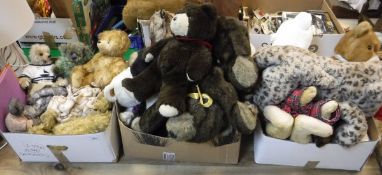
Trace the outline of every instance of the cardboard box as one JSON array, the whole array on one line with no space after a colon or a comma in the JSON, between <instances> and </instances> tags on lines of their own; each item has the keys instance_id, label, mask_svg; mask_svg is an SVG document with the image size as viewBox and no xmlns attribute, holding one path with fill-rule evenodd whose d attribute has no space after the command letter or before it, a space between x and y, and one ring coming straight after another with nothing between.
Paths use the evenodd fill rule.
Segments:
<instances>
[{"instance_id":1,"label":"cardboard box","mask_svg":"<svg viewBox=\"0 0 382 175\"><path fill-rule=\"evenodd\" d=\"M255 8L259 8L266 13L273 13L279 11L285 11L298 12L310 10L323 10L327 12L331 18L335 26L340 34L323 34L323 36L314 36L312 43L309 50L323 56L333 56L335 46L342 36L343 36L344 30L331 10L328 4L325 0L271 0L260 0L252 1L248 0L243 2L244 5L251 6ZM271 45L270 39L270 35L258 34L253 32L249 32L250 40L255 48L267 45Z\"/></svg>"},{"instance_id":2,"label":"cardboard box","mask_svg":"<svg viewBox=\"0 0 382 175\"><path fill-rule=\"evenodd\" d=\"M26 48L30 47L31 44L36 43L45 43L43 32L46 32L53 36L54 42L59 44L73 42L78 41L78 39L76 33L73 29L73 27L72 22L70 18L36 18L34 23L31 29L21 38L19 40L20 43L22 48Z\"/></svg>"},{"instance_id":3,"label":"cardboard box","mask_svg":"<svg viewBox=\"0 0 382 175\"><path fill-rule=\"evenodd\" d=\"M200 143L180 142L170 138L160 137L140 132L134 131L127 127L119 120L123 148L126 159L135 160L155 160L173 162L193 162L212 163L233 164L237 164L238 162L240 146L240 137L236 142L221 146L214 146L212 142Z\"/></svg>"},{"instance_id":4,"label":"cardboard box","mask_svg":"<svg viewBox=\"0 0 382 175\"><path fill-rule=\"evenodd\" d=\"M22 133L17 133L1 132L2 136L6 139L9 144L18 156L23 162L60 162L49 147L54 146L64 147L67 150L63 150L62 153L69 162L115 162L118 160L119 150L119 133L117 127L118 127L114 108L111 120L107 129L103 132L93 134L77 135L56 136L52 135L41 135Z\"/></svg>"},{"instance_id":5,"label":"cardboard box","mask_svg":"<svg viewBox=\"0 0 382 175\"><path fill-rule=\"evenodd\" d=\"M368 134L371 140L367 142L362 142L352 147L348 148L343 147L337 144L328 144L321 148L316 147L314 143L308 144L301 144L286 140L283 140L270 137L264 134L260 124L256 129L254 136L254 159L256 163L261 164L285 165L312 168L334 169L353 170L360 171L373 151L380 138L379 134L373 119L368 120L369 127Z\"/></svg>"},{"instance_id":6,"label":"cardboard box","mask_svg":"<svg viewBox=\"0 0 382 175\"><path fill-rule=\"evenodd\" d=\"M22 102L26 102L26 97L17 80L15 73L11 69L8 65L5 70L0 73L0 91L5 93L0 93L0 97L1 101L0 106L0 134L4 137L20 159L21 161L28 162L58 162L56 149L51 148L59 148L63 149L57 153L70 162L116 162L119 154L119 137L118 126L116 116L116 109L114 107L109 125L105 131L93 134L56 136L54 135L40 135L24 133L13 133L7 132L4 124L5 118L8 113L8 105L11 98L17 98Z\"/></svg>"}]
</instances>

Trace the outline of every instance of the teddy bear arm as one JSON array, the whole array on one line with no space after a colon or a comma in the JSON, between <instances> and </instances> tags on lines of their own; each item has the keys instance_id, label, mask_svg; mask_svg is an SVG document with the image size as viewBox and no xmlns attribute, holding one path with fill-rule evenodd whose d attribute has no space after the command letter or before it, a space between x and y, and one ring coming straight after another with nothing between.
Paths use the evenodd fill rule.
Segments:
<instances>
[{"instance_id":1,"label":"teddy bear arm","mask_svg":"<svg viewBox=\"0 0 382 175\"><path fill-rule=\"evenodd\" d=\"M147 99L156 93L158 93L162 83L162 79L161 78L160 73L155 63L151 63L143 72L136 76L132 78L126 78L122 80L122 86L128 91L132 93L135 99L141 102L145 101Z\"/></svg>"},{"instance_id":2,"label":"teddy bear arm","mask_svg":"<svg viewBox=\"0 0 382 175\"><path fill-rule=\"evenodd\" d=\"M156 131L161 127L165 125L166 119L167 118L163 118L159 113L156 107L156 105L152 105L152 106L148 108L140 118L139 123L139 127L142 132L148 133L152 133Z\"/></svg>"},{"instance_id":3,"label":"teddy bear arm","mask_svg":"<svg viewBox=\"0 0 382 175\"><path fill-rule=\"evenodd\" d=\"M186 104L187 88L188 90L187 85L167 84L162 84L162 86L160 90L158 99L157 104L156 104L159 110L159 112L162 116L169 117L173 117L178 115L182 113L186 110Z\"/></svg>"},{"instance_id":4,"label":"teddy bear arm","mask_svg":"<svg viewBox=\"0 0 382 175\"><path fill-rule=\"evenodd\" d=\"M192 55L187 64L186 73L186 75L189 81L198 81L202 79L210 70L212 65L212 57L209 53L203 52L202 52Z\"/></svg>"},{"instance_id":5,"label":"teddy bear arm","mask_svg":"<svg viewBox=\"0 0 382 175\"><path fill-rule=\"evenodd\" d=\"M312 135L313 135L321 137L328 137L332 135L333 134L333 130L332 126L316 118L304 115L298 115L295 119L295 120L291 136L291 140L296 142L299 143L306 144L312 142Z\"/></svg>"},{"instance_id":6,"label":"teddy bear arm","mask_svg":"<svg viewBox=\"0 0 382 175\"><path fill-rule=\"evenodd\" d=\"M84 79L87 74L83 68L83 66L75 66L72 71L71 78L70 78L72 86L74 87L72 88L78 88L82 86L83 82Z\"/></svg>"}]
</instances>

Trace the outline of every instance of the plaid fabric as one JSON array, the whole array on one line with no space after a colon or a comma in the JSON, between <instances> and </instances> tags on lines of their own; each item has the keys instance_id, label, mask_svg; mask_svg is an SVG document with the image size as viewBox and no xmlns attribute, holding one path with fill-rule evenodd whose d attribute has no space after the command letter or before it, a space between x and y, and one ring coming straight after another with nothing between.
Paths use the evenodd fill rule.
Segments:
<instances>
[{"instance_id":1,"label":"plaid fabric","mask_svg":"<svg viewBox=\"0 0 382 175\"><path fill-rule=\"evenodd\" d=\"M309 116L316 118L330 125L332 125L336 123L340 118L340 111L338 107L335 112L332 113L330 118L328 119L322 117L321 114L321 107L330 100L320 100L318 101L313 103L312 108L310 110Z\"/></svg>"},{"instance_id":2,"label":"plaid fabric","mask_svg":"<svg viewBox=\"0 0 382 175\"><path fill-rule=\"evenodd\" d=\"M281 109L289 113L294 117L295 117L300 114L309 114L311 107L312 109L312 104L310 103L304 106L300 106L300 100L304 90L306 89L297 89L293 91L291 95L287 97L287 99L280 105Z\"/></svg>"},{"instance_id":3,"label":"plaid fabric","mask_svg":"<svg viewBox=\"0 0 382 175\"><path fill-rule=\"evenodd\" d=\"M281 109L289 113L294 117L295 117L300 114L304 114L318 119L328 124L332 125L340 119L340 112L339 108L334 112L332 114L331 118L329 119L322 118L321 113L321 107L327 102L331 100L321 100L314 102L312 102L304 106L300 106L300 100L303 93L305 89L295 89L280 106Z\"/></svg>"}]
</instances>

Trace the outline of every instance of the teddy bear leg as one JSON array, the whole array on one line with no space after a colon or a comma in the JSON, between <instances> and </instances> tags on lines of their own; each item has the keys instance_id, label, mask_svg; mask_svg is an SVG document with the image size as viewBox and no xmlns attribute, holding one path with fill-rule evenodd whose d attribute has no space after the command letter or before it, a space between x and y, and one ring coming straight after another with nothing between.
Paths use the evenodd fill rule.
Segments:
<instances>
[{"instance_id":1,"label":"teddy bear leg","mask_svg":"<svg viewBox=\"0 0 382 175\"><path fill-rule=\"evenodd\" d=\"M349 103L339 103L340 110L341 114L341 120L345 122L344 123L338 126L335 131L334 138L333 142L345 146L351 146L356 144L366 135L367 135L368 126L365 114L363 113L361 109L354 105Z\"/></svg>"},{"instance_id":2,"label":"teddy bear leg","mask_svg":"<svg viewBox=\"0 0 382 175\"><path fill-rule=\"evenodd\" d=\"M129 100L127 101L136 102L142 102L159 92L160 89L162 84L161 82L162 80L160 76L161 75L157 67L155 59L154 62L149 65L145 70L138 75L132 78L126 78L122 80L122 86L125 90L125 94L129 94Z\"/></svg>"},{"instance_id":3,"label":"teddy bear leg","mask_svg":"<svg viewBox=\"0 0 382 175\"><path fill-rule=\"evenodd\" d=\"M332 126L316 118L304 115L298 115L295 119L295 120L292 133L290 139L295 142L305 144L312 142L312 135L318 136L321 137L328 137L332 135L333 134L333 130Z\"/></svg>"},{"instance_id":4,"label":"teddy bear leg","mask_svg":"<svg viewBox=\"0 0 382 175\"><path fill-rule=\"evenodd\" d=\"M272 137L282 139L287 139L291 134L293 128L294 120L293 116L276 106L266 106L263 110L263 114L264 116L267 120L268 121L266 125L266 133Z\"/></svg>"},{"instance_id":5,"label":"teddy bear leg","mask_svg":"<svg viewBox=\"0 0 382 175\"><path fill-rule=\"evenodd\" d=\"M233 63L232 67L228 68L231 69L227 72L229 80L236 89L247 92L247 91L252 89L258 77L258 69L256 65L253 61L249 60L252 58L249 58L240 56L236 58L234 63Z\"/></svg>"},{"instance_id":6,"label":"teddy bear leg","mask_svg":"<svg viewBox=\"0 0 382 175\"><path fill-rule=\"evenodd\" d=\"M192 140L195 135L196 135L197 129L194 124L193 118L195 117L190 114L191 113L184 113L180 115L177 117L171 118L170 117L166 123L166 128L168 132L169 137L173 138L179 141L187 141Z\"/></svg>"},{"instance_id":7,"label":"teddy bear leg","mask_svg":"<svg viewBox=\"0 0 382 175\"><path fill-rule=\"evenodd\" d=\"M187 95L187 86L185 85L173 86L166 84L168 85L163 85L160 91L157 103L157 106L160 114L165 117L173 117L178 115L184 112L186 108L186 99L185 99Z\"/></svg>"},{"instance_id":8,"label":"teddy bear leg","mask_svg":"<svg viewBox=\"0 0 382 175\"><path fill-rule=\"evenodd\" d=\"M156 132L157 131L162 130L162 127L165 127L165 123L167 120L167 118L162 117L159 113L156 107L156 105L152 105L147 109L141 117L133 119L132 124L132 128L142 132L149 133L151 134Z\"/></svg>"},{"instance_id":9,"label":"teddy bear leg","mask_svg":"<svg viewBox=\"0 0 382 175\"><path fill-rule=\"evenodd\" d=\"M81 67L83 66L77 66L73 68L71 78L71 83L73 88L78 88L82 86L83 82L82 82L85 77L85 72L84 72L85 70Z\"/></svg>"},{"instance_id":10,"label":"teddy bear leg","mask_svg":"<svg viewBox=\"0 0 382 175\"><path fill-rule=\"evenodd\" d=\"M315 86L311 86L307 88L303 91L303 92L300 99L300 105L303 106L304 106L309 103L316 97L317 93L317 88Z\"/></svg>"},{"instance_id":11,"label":"teddy bear leg","mask_svg":"<svg viewBox=\"0 0 382 175\"><path fill-rule=\"evenodd\" d=\"M233 126L230 125L226 127L219 135L214 138L213 142L215 146L219 146L236 142L239 140L240 136L240 135L237 130L234 129Z\"/></svg>"},{"instance_id":12,"label":"teddy bear leg","mask_svg":"<svg viewBox=\"0 0 382 175\"><path fill-rule=\"evenodd\" d=\"M241 133L246 134L251 134L254 130L256 126L257 122L257 115L258 111L256 106L255 105L243 103L238 101L234 108L234 118L236 121L235 123L236 127Z\"/></svg>"}]
</instances>

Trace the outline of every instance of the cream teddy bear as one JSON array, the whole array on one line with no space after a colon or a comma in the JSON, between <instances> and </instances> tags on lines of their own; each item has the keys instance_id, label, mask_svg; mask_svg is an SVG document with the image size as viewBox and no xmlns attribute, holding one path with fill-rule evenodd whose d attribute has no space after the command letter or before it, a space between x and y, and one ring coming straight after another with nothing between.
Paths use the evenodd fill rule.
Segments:
<instances>
[{"instance_id":1,"label":"cream teddy bear","mask_svg":"<svg viewBox=\"0 0 382 175\"><path fill-rule=\"evenodd\" d=\"M337 102L333 100L322 100L316 101L312 100L317 96L317 88L313 86L303 89L298 89L292 92L292 94L279 106L266 106L264 109L264 115L268 122L266 126L266 130L267 134L273 137L283 139L289 138L293 141L300 143L310 143L312 140L311 136L313 135L325 138L331 136L333 133L333 129L331 125L338 121L340 117Z\"/></svg>"}]
</instances>

